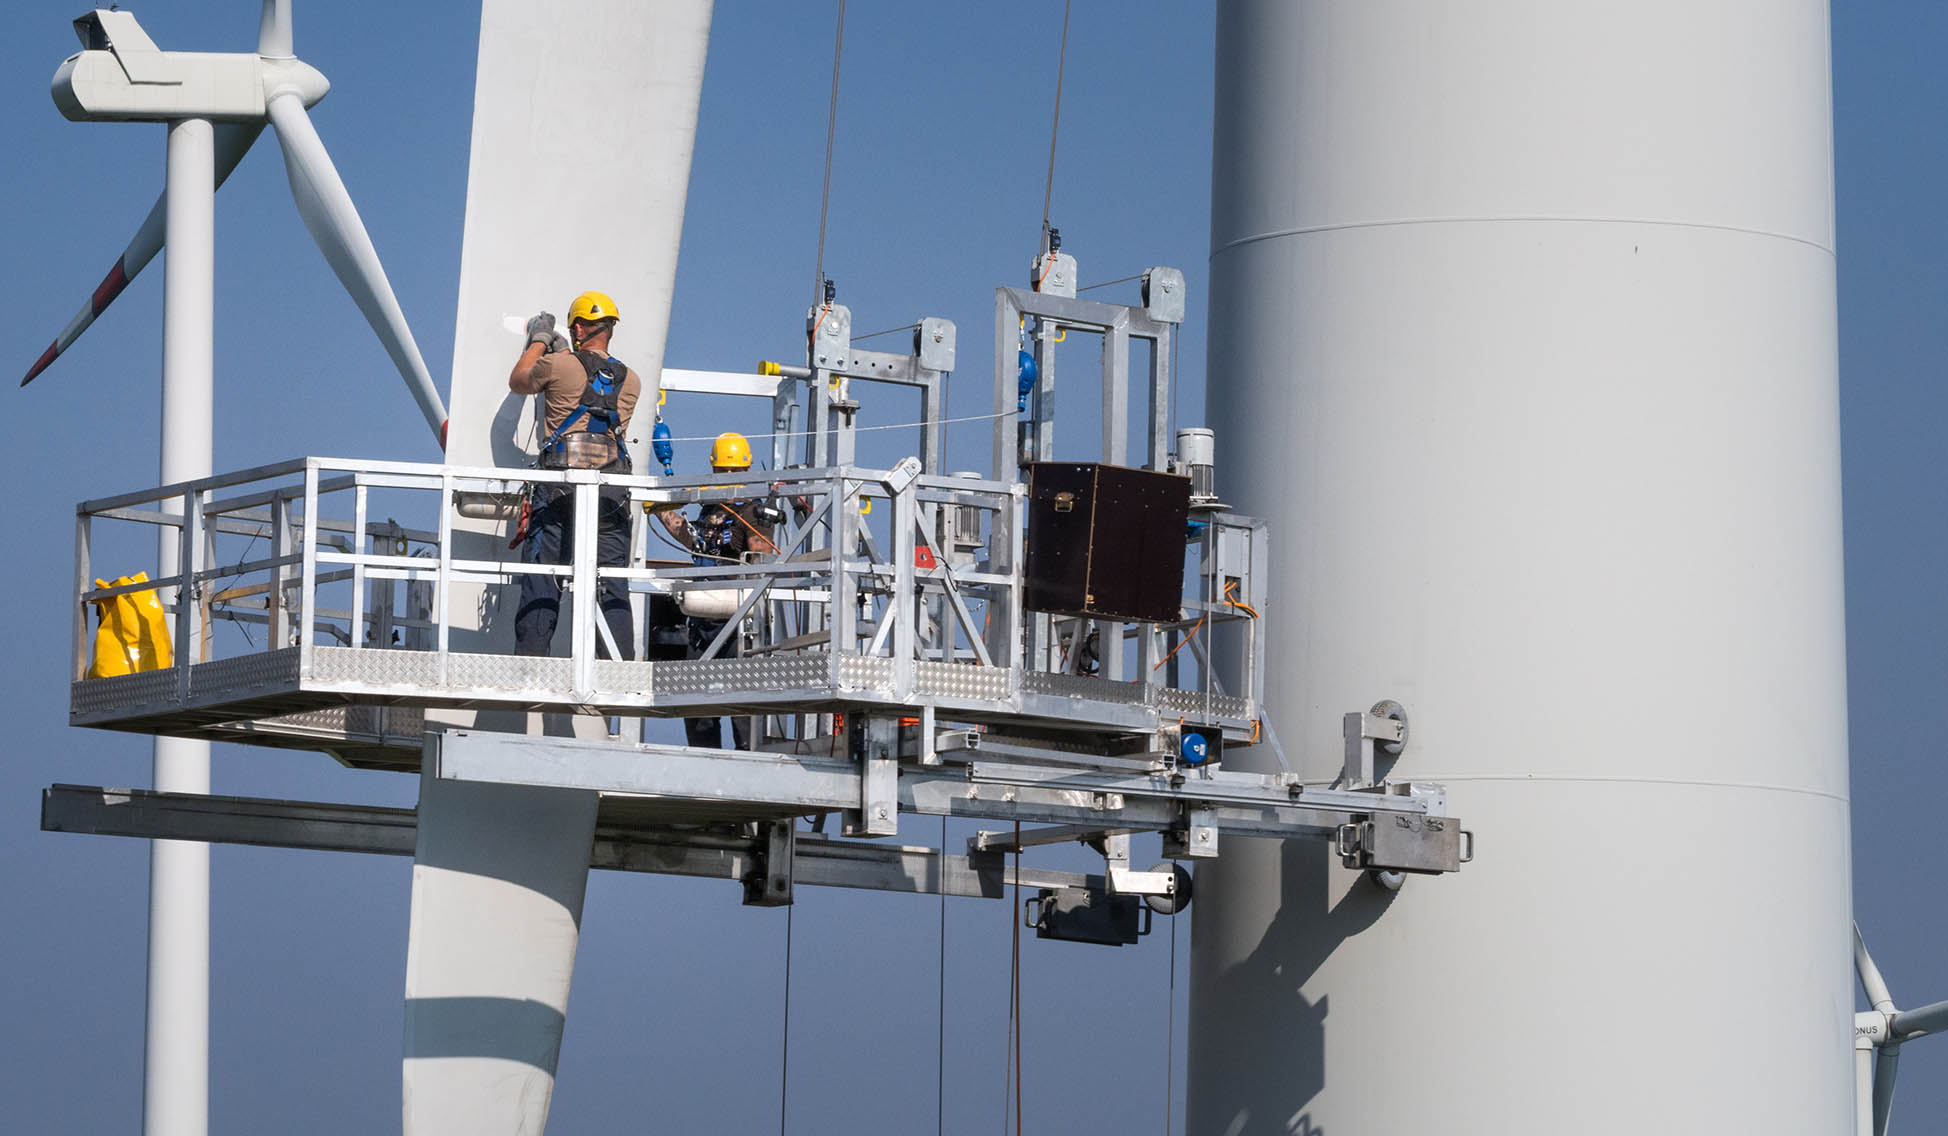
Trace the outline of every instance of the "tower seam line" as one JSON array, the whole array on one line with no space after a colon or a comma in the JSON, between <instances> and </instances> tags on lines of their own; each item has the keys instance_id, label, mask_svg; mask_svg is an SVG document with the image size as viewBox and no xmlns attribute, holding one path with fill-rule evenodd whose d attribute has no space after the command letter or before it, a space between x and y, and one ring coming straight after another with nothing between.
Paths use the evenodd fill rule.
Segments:
<instances>
[{"instance_id":1,"label":"tower seam line","mask_svg":"<svg viewBox=\"0 0 1948 1136\"><path fill-rule=\"evenodd\" d=\"M1837 257L1833 247L1805 237L1778 231L1716 223L1661 219L1537 214L1530 215L1430 217L1381 219L1287 228L1236 238L1214 248L1210 254L1211 260L1226 251L1253 243L1285 237L1310 235L1349 230L1455 223L1471 224L1490 223L1577 223L1667 227L1727 232L1772 238L1805 245L1818 250L1830 257Z\"/></svg>"}]
</instances>

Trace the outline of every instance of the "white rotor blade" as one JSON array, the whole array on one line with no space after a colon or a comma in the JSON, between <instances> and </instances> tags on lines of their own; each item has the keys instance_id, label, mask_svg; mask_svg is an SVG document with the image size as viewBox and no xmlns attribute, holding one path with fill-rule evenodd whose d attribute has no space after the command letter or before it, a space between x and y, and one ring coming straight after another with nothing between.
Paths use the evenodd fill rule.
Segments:
<instances>
[{"instance_id":1,"label":"white rotor blade","mask_svg":"<svg viewBox=\"0 0 1948 1136\"><path fill-rule=\"evenodd\" d=\"M1890 1023L1890 1031L1897 1040L1904 1041L1917 1037L1941 1032L1948 1027L1948 1001L1943 1001L1908 1010L1895 1012Z\"/></svg>"},{"instance_id":2,"label":"white rotor blade","mask_svg":"<svg viewBox=\"0 0 1948 1136\"><path fill-rule=\"evenodd\" d=\"M23 387L39 375L75 341L160 251L164 242L165 195L160 196L124 252L76 315L59 334L20 382ZM237 166L261 133L262 123L219 123L214 128L214 184L220 187Z\"/></svg>"},{"instance_id":3,"label":"white rotor blade","mask_svg":"<svg viewBox=\"0 0 1948 1136\"><path fill-rule=\"evenodd\" d=\"M258 49L258 55L267 58L293 58L293 45L290 4L289 0L263 0Z\"/></svg>"},{"instance_id":4,"label":"white rotor blade","mask_svg":"<svg viewBox=\"0 0 1948 1136\"><path fill-rule=\"evenodd\" d=\"M284 152L289 180L303 222L338 277L383 344L443 447L446 411L388 281L373 244L298 95L285 91L268 100L269 116Z\"/></svg>"},{"instance_id":5,"label":"white rotor blade","mask_svg":"<svg viewBox=\"0 0 1948 1136\"><path fill-rule=\"evenodd\" d=\"M1878 1048L1875 1064L1872 1107L1874 1136L1886 1136L1891 1114L1891 1104L1899 1061L1900 1044L1890 1044Z\"/></svg>"},{"instance_id":6,"label":"white rotor blade","mask_svg":"<svg viewBox=\"0 0 1948 1136\"><path fill-rule=\"evenodd\" d=\"M1872 959L1856 922L1853 927L1854 951L1857 972L1864 991L1875 1009L1882 1012L1893 1012L1894 1006L1888 988L1878 968Z\"/></svg>"}]
</instances>

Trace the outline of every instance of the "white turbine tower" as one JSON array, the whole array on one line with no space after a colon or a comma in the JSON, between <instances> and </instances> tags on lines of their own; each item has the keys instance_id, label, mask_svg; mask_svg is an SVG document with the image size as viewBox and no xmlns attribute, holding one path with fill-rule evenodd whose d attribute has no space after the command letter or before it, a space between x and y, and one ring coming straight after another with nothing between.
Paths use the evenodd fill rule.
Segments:
<instances>
[{"instance_id":1,"label":"white turbine tower","mask_svg":"<svg viewBox=\"0 0 1948 1136\"><path fill-rule=\"evenodd\" d=\"M1224 497L1269 522L1280 578L1268 622L1267 707L1303 777L1337 772L1341 714L1390 697L1412 715L1413 739L1392 775L1445 784L1449 806L1483 835L1466 872L1387 893L1312 847L1239 840L1198 870L1191 989L1189 1130L1198 1133L1399 1133L1426 1127L1512 1136L1844 1132L1855 1117L1848 937L1851 900L1828 2L1819 0L1646 0L1625 5L1512 0L1229 0L1218 7L1209 345L1209 420L1226 455Z\"/></svg>"},{"instance_id":2,"label":"white turbine tower","mask_svg":"<svg viewBox=\"0 0 1948 1136\"><path fill-rule=\"evenodd\" d=\"M74 22L85 49L62 64L53 80L54 101L69 120L159 122L169 126L165 193L109 276L27 376L30 381L75 339L166 241L171 251L165 274L160 480L171 484L211 473L214 309L214 191L269 122L277 131L300 216L337 275L384 344L436 433L442 435L446 415L365 229L305 111L330 90L322 74L293 57L289 0L264 0L257 54L160 52L128 11L96 10ZM208 845L156 840L152 854L143 1130L153 1136L203 1133L207 1130L208 1076L209 900ZM157 790L205 794L211 789L208 742L157 737L153 781ZM176 541L159 539L160 575L178 571ZM199 643L177 643L178 658L197 659Z\"/></svg>"}]
</instances>

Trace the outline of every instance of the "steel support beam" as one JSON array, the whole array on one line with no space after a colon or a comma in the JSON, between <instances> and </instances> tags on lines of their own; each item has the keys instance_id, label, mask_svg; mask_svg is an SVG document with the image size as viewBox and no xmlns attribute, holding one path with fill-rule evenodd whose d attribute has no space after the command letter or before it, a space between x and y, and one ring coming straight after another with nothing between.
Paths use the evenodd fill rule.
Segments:
<instances>
[{"instance_id":1,"label":"steel support beam","mask_svg":"<svg viewBox=\"0 0 1948 1136\"><path fill-rule=\"evenodd\" d=\"M412 809L190 794L58 784L43 791L43 831L407 856L414 852L416 820ZM793 884L980 898L1002 898L1010 887L1103 889L1102 875L1023 868L1018 876L1000 853L945 855L933 848L828 839L803 831L795 834L790 874ZM598 822L591 855L591 868L744 881L758 866L760 842L770 842L769 833L752 838L717 832L619 826Z\"/></svg>"}]
</instances>

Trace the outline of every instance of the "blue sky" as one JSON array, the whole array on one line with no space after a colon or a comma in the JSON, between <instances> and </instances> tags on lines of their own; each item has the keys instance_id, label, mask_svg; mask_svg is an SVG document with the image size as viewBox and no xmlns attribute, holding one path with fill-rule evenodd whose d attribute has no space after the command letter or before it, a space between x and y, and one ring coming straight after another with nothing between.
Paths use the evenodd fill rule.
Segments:
<instances>
[{"instance_id":1,"label":"blue sky","mask_svg":"<svg viewBox=\"0 0 1948 1136\"><path fill-rule=\"evenodd\" d=\"M1940 469L1948 238L1936 216L1946 196L1948 8L1915 0L1839 7L1833 14L1856 910L1898 1000L1948 998L1937 815L1948 777L1931 741L1948 727L1948 542L1941 530L1948 485ZM67 728L65 678L73 503L155 481L160 262L52 370L14 400L1 428L15 481L5 513L14 554L0 562L18 646L0 656L0 700L13 724L0 766L0 862L3 884L0 1093L17 1131L126 1131L139 1113L147 851L139 842L39 833L38 790L52 782L142 786L150 776L147 739ZM925 6L857 0L851 4L825 266L863 331L944 315L961 327L954 413L988 410L993 286L1023 279L1040 218L1060 9L1054 2ZM212 1127L302 1133L384 1130L397 1124L399 1031L409 863L395 859L220 847L214 852ZM592 877L553 1122L561 1130L753 1131L776 1124L784 914L740 908L733 886L600 872ZM716 13L667 364L735 370L793 353L813 274L832 32L830 7L725 2ZM1187 422L1201 403L1212 52L1206 6L1083 2L1074 14L1053 211L1088 284L1166 263L1185 270L1193 312L1181 347ZM218 470L312 454L435 460L415 409L297 220L274 148L266 141L224 188L218 202ZM296 49L335 82L313 116L373 234L436 379L449 372L477 27L466 4L298 4ZM795 913L791 1130L924 1131L933 1122L940 909L929 899L809 891ZM0 289L22 372L111 264L160 189L162 128L66 123L47 97L47 78L74 46L70 7L22 0L3 47L9 269ZM1167 924L1157 937L1122 951L1028 942L1023 951L1028 1115L1075 1116L1085 1093L1093 1131L1162 1127L1169 1049L1181 1105L1182 1042L1165 1037L1172 972ZM947 908L948 1131L984 1131L1001 1121L1008 908L958 900ZM412 778L346 771L320 756L218 746L218 793L410 804ZM165 49L249 50L258 6L155 0L134 8ZM1948 1110L1947 1053L1924 1041L1908 1050L1898 1112L1911 1119ZM985 435L975 423L952 428L953 465L986 468ZM671 406L680 436L745 424ZM1175 1022L1181 1036L1187 924L1178 943ZM938 840L929 821L903 838Z\"/></svg>"}]
</instances>

